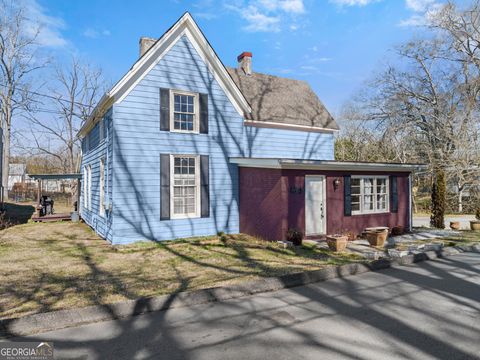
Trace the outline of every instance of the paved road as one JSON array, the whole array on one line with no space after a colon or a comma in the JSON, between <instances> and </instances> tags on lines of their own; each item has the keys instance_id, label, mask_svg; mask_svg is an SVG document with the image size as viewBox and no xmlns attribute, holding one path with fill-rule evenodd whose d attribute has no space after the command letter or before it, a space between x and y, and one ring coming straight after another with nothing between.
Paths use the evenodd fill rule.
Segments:
<instances>
[{"instance_id":1,"label":"paved road","mask_svg":"<svg viewBox=\"0 0 480 360\"><path fill-rule=\"evenodd\" d=\"M407 267L402 267L340 279L235 300L149 314L118 321L110 321L36 335L36 340L53 340L59 358L72 359L281 359L465 359L480 358L480 254L469 253Z\"/></svg>"},{"instance_id":2,"label":"paved road","mask_svg":"<svg viewBox=\"0 0 480 360\"><path fill-rule=\"evenodd\" d=\"M470 229L470 220L475 220L475 216L473 215L462 215L464 216L445 217L445 224L446 228L449 228L449 225L450 221L459 221L462 229ZM414 216L413 219L413 226L416 227L429 227L430 225L430 217L428 216Z\"/></svg>"}]
</instances>

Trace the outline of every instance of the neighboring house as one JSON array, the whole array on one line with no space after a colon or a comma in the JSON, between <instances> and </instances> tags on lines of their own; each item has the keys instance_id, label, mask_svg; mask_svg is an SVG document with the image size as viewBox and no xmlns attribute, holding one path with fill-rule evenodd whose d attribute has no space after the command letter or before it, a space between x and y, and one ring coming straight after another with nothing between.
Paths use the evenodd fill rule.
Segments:
<instances>
[{"instance_id":1,"label":"neighboring house","mask_svg":"<svg viewBox=\"0 0 480 360\"><path fill-rule=\"evenodd\" d=\"M10 163L12 164L9 164L8 187L9 192L13 189L14 185L18 183L23 184L30 180L27 174L26 168L26 164L18 163Z\"/></svg>"},{"instance_id":2,"label":"neighboring house","mask_svg":"<svg viewBox=\"0 0 480 360\"><path fill-rule=\"evenodd\" d=\"M222 63L190 15L186 13L158 40L142 38L140 44L140 57L125 76L102 98L90 118L81 130L83 183L80 209L82 218L103 237L116 245L141 240L162 240L215 234L220 231L227 233L244 232L273 240L283 239L288 228L298 228L311 237L347 231L360 232L367 226L411 226L410 191L410 176L413 166L397 164L344 163L334 161L334 135L338 130L337 124L306 82L251 72L251 53L244 52L238 57L239 69L226 68Z\"/></svg>"}]
</instances>

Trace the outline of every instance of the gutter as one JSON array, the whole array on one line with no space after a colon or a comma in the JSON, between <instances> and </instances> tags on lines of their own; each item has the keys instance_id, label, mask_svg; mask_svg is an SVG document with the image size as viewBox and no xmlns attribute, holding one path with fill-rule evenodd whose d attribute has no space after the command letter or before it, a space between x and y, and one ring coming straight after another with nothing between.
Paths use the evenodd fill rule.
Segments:
<instances>
[{"instance_id":1,"label":"gutter","mask_svg":"<svg viewBox=\"0 0 480 360\"><path fill-rule=\"evenodd\" d=\"M231 163L236 164L241 167L267 168L278 169L291 169L314 170L343 171L372 171L395 172L407 172L411 173L426 168L426 165L422 164L383 163L353 162L345 162L329 160L304 160L292 159L270 158L247 158L233 157L229 159Z\"/></svg>"}]
</instances>

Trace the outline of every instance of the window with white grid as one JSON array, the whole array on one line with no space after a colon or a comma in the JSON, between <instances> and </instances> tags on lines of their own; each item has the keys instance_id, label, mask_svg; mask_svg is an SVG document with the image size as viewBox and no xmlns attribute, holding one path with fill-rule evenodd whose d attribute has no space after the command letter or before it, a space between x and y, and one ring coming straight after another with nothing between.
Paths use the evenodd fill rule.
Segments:
<instances>
[{"instance_id":1,"label":"window with white grid","mask_svg":"<svg viewBox=\"0 0 480 360\"><path fill-rule=\"evenodd\" d=\"M351 198L352 214L356 215L357 214L380 213L389 211L389 197L388 176L356 176L351 178Z\"/></svg>"},{"instance_id":2,"label":"window with white grid","mask_svg":"<svg viewBox=\"0 0 480 360\"><path fill-rule=\"evenodd\" d=\"M171 128L173 131L186 132L198 132L198 118L197 114L198 104L198 94L192 93L172 91L171 96Z\"/></svg>"},{"instance_id":3,"label":"window with white grid","mask_svg":"<svg viewBox=\"0 0 480 360\"><path fill-rule=\"evenodd\" d=\"M171 165L172 169L171 186L172 216L177 218L198 216L199 208L199 185L198 156L180 156L174 155L172 158Z\"/></svg>"}]
</instances>

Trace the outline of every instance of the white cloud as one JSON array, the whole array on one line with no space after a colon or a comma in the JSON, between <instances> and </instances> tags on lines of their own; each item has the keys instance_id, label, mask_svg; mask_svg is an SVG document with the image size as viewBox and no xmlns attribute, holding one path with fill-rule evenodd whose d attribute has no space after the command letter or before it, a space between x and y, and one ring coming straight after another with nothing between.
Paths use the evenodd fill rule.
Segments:
<instances>
[{"instance_id":1,"label":"white cloud","mask_svg":"<svg viewBox=\"0 0 480 360\"><path fill-rule=\"evenodd\" d=\"M400 21L398 25L402 27L419 26L425 26L429 24L433 18L437 13L444 6L435 0L406 0L405 2L406 8L414 13L408 18Z\"/></svg>"},{"instance_id":2,"label":"white cloud","mask_svg":"<svg viewBox=\"0 0 480 360\"><path fill-rule=\"evenodd\" d=\"M277 32L281 30L282 25L287 26L290 30L294 31L300 28L299 24L290 22L293 19L306 12L304 5L303 0L249 0L245 1L228 2L224 5L228 9L237 12L248 23L244 26L244 30L251 32Z\"/></svg>"},{"instance_id":3,"label":"white cloud","mask_svg":"<svg viewBox=\"0 0 480 360\"><path fill-rule=\"evenodd\" d=\"M206 20L210 20L214 19L218 17L218 15L212 12L195 12L194 15L195 18L205 19Z\"/></svg>"},{"instance_id":4,"label":"white cloud","mask_svg":"<svg viewBox=\"0 0 480 360\"><path fill-rule=\"evenodd\" d=\"M249 23L243 28L247 31L254 32L277 32L280 30L279 26L280 18L275 16L269 16L260 12L255 6L250 6L241 10L240 15Z\"/></svg>"},{"instance_id":5,"label":"white cloud","mask_svg":"<svg viewBox=\"0 0 480 360\"><path fill-rule=\"evenodd\" d=\"M382 0L329 0L331 4L332 3L341 6L364 6L380 1Z\"/></svg>"},{"instance_id":6,"label":"white cloud","mask_svg":"<svg viewBox=\"0 0 480 360\"><path fill-rule=\"evenodd\" d=\"M95 39L96 39L103 36L106 37L111 35L111 33L110 31L105 29L105 30L100 31L93 28L88 28L83 31L82 35L88 38Z\"/></svg>"},{"instance_id":7,"label":"white cloud","mask_svg":"<svg viewBox=\"0 0 480 360\"><path fill-rule=\"evenodd\" d=\"M270 11L281 10L288 13L300 14L305 12L305 8L302 0L258 0L258 4L262 7Z\"/></svg>"},{"instance_id":8,"label":"white cloud","mask_svg":"<svg viewBox=\"0 0 480 360\"><path fill-rule=\"evenodd\" d=\"M62 47L66 45L67 41L60 32L65 28L65 23L61 18L48 15L46 10L38 4L36 0L23 0L19 3L25 8L26 19L27 17L25 28L26 34L35 35L38 29L37 41L40 45L48 47Z\"/></svg>"},{"instance_id":9,"label":"white cloud","mask_svg":"<svg viewBox=\"0 0 480 360\"><path fill-rule=\"evenodd\" d=\"M435 0L406 0L406 8L415 12L425 12L431 6L435 3Z\"/></svg>"}]
</instances>

